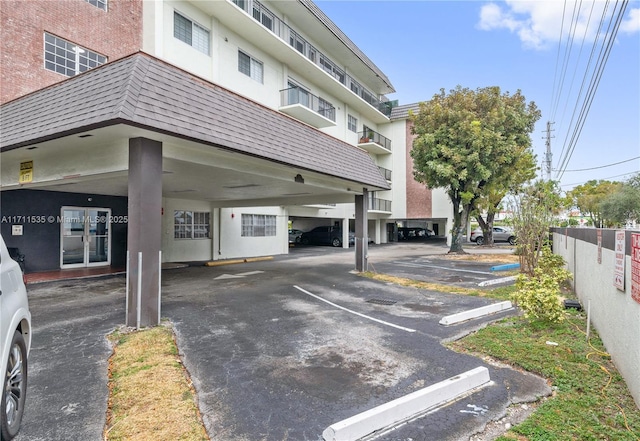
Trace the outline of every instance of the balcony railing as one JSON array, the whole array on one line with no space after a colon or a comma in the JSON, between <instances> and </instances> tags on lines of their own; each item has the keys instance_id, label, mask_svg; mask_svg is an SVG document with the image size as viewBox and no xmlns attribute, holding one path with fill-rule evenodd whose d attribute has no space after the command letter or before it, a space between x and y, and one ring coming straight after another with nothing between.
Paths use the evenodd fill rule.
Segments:
<instances>
[{"instance_id":1,"label":"balcony railing","mask_svg":"<svg viewBox=\"0 0 640 441\"><path fill-rule=\"evenodd\" d=\"M274 33L279 39L288 44L346 87L387 117L391 115L392 103L385 97L381 100L373 93L369 91L321 52L281 20L267 8L256 0L232 0L234 4L249 14L262 25Z\"/></svg>"},{"instance_id":2,"label":"balcony railing","mask_svg":"<svg viewBox=\"0 0 640 441\"><path fill-rule=\"evenodd\" d=\"M391 153L391 140L376 132L372 130L365 130L367 131L358 132L359 141L358 144L362 147L375 153ZM367 149L367 144L374 144L372 149ZM373 151L376 150L380 150L381 147L382 151Z\"/></svg>"},{"instance_id":3,"label":"balcony railing","mask_svg":"<svg viewBox=\"0 0 640 441\"><path fill-rule=\"evenodd\" d=\"M393 201L383 199L375 198L370 198L369 201L369 211L378 211L391 212L391 202Z\"/></svg>"},{"instance_id":4,"label":"balcony railing","mask_svg":"<svg viewBox=\"0 0 640 441\"><path fill-rule=\"evenodd\" d=\"M301 88L297 87L289 87L291 88L281 90L281 107L299 104L334 122L336 121L335 107L324 99L320 98Z\"/></svg>"},{"instance_id":5,"label":"balcony railing","mask_svg":"<svg viewBox=\"0 0 640 441\"><path fill-rule=\"evenodd\" d=\"M390 170L379 166L378 168L383 176L387 181L391 181L392 179L392 171Z\"/></svg>"}]
</instances>

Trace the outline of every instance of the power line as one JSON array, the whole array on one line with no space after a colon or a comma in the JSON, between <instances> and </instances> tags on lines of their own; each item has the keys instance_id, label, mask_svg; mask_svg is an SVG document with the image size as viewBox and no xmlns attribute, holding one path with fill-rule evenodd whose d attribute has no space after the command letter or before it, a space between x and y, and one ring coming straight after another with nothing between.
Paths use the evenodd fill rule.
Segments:
<instances>
[{"instance_id":1,"label":"power line","mask_svg":"<svg viewBox=\"0 0 640 441\"><path fill-rule=\"evenodd\" d=\"M601 166L590 168L571 170L564 170L564 172L576 172L587 171L605 168L625 163L640 159L640 156L632 158L622 161Z\"/></svg>"},{"instance_id":2,"label":"power line","mask_svg":"<svg viewBox=\"0 0 640 441\"><path fill-rule=\"evenodd\" d=\"M557 179L560 180L572 156L583 128L601 78L612 47L621 24L624 13L628 5L628 0L623 0L622 5L616 16L617 2L611 15L607 31L605 34L596 65L591 78L587 92L570 139L567 145L568 131L563 150L567 149L558 169ZM594 45L594 50L597 41L599 40L603 22L607 14L608 6L608 1L602 17ZM574 110L574 116L577 109L577 106ZM579 97L582 93L582 87L579 95ZM613 18L615 15L615 24ZM575 119L572 117L571 122Z\"/></svg>"},{"instance_id":3,"label":"power line","mask_svg":"<svg viewBox=\"0 0 640 441\"><path fill-rule=\"evenodd\" d=\"M607 180L623 176L627 176L631 177L633 175L637 173L638 172L632 171L634 172L630 172L617 175L600 179L598 180ZM584 181L582 182L570 184L563 184L559 186L563 187L567 187L570 186L581 185L590 181Z\"/></svg>"}]
</instances>

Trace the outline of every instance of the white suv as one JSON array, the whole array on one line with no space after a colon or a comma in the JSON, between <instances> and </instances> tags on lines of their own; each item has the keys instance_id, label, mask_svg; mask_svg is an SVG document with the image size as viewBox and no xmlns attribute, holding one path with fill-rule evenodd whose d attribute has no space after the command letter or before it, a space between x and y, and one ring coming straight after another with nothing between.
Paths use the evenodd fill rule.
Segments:
<instances>
[{"instance_id":1,"label":"white suv","mask_svg":"<svg viewBox=\"0 0 640 441\"><path fill-rule=\"evenodd\" d=\"M28 306L27 293L21 269L18 263L12 260L2 237L0 235L0 374L3 375L0 406L0 440L5 441L10 440L16 436L19 430L24 411L27 382L27 359L31 344L31 317Z\"/></svg>"}]
</instances>

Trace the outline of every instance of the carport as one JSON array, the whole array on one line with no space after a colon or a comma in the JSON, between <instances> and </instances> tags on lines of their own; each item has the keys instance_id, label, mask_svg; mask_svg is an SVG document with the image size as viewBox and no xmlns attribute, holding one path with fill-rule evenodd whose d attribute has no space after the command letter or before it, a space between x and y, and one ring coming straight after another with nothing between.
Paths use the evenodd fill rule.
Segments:
<instances>
[{"instance_id":1,"label":"carport","mask_svg":"<svg viewBox=\"0 0 640 441\"><path fill-rule=\"evenodd\" d=\"M209 201L217 207L264 206L352 202L356 203L356 270L367 269L367 192L390 189L377 166L365 151L332 137L290 117L195 76L144 53L137 53L66 80L3 105L1 109L1 191L28 189L126 197L128 201L126 241L129 256L128 271L131 282L127 289L126 324L146 326L159 322L161 227L162 197L180 194L184 198ZM41 237L34 233L32 246L48 247ZM44 225L47 219L32 218ZM3 224L3 233L12 226Z\"/></svg>"}]
</instances>

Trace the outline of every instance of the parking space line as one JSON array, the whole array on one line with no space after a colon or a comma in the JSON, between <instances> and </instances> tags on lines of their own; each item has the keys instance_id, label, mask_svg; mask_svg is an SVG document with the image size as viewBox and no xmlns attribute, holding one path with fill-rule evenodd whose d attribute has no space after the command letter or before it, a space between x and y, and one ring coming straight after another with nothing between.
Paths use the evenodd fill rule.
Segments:
<instances>
[{"instance_id":1,"label":"parking space line","mask_svg":"<svg viewBox=\"0 0 640 441\"><path fill-rule=\"evenodd\" d=\"M397 325L378 319L363 314L344 307L334 303L310 292L298 286L294 285L294 288L308 295L326 303L334 307L369 320L371 320L384 325L393 327L413 334L417 330L408 328Z\"/></svg>"},{"instance_id":2,"label":"parking space line","mask_svg":"<svg viewBox=\"0 0 640 441\"><path fill-rule=\"evenodd\" d=\"M442 269L450 271L465 272L478 274L489 275L494 275L494 273L490 272L478 271L472 270L458 269L447 267L431 265L403 262L397 261L393 263L403 266L421 268L425 268Z\"/></svg>"}]
</instances>

